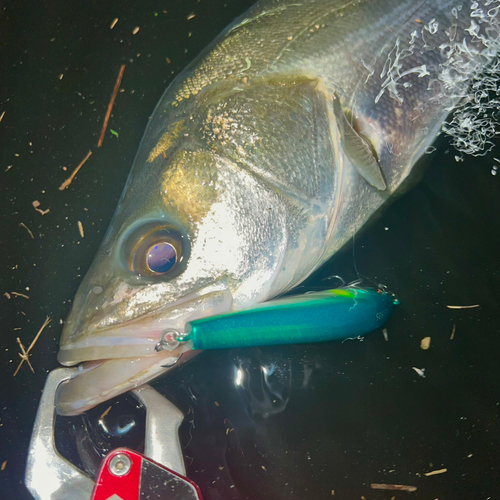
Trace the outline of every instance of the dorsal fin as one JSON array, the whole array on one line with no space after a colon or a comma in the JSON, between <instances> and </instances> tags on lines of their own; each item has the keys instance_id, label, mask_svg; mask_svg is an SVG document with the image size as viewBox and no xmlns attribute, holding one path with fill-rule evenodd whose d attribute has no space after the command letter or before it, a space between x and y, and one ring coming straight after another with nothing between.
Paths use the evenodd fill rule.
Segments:
<instances>
[{"instance_id":1,"label":"dorsal fin","mask_svg":"<svg viewBox=\"0 0 500 500\"><path fill-rule=\"evenodd\" d=\"M386 189L386 184L379 164L376 157L373 149L369 142L357 133L347 118L340 103L338 96L334 95L333 104L333 109L337 124L340 133L343 149L346 155L356 168L359 174L374 187L382 191Z\"/></svg>"}]
</instances>

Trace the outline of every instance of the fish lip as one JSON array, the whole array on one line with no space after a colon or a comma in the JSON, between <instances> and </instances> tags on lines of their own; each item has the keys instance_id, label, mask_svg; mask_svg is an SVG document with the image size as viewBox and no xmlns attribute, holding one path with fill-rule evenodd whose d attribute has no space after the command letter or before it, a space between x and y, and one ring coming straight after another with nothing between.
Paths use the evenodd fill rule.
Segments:
<instances>
[{"instance_id":1,"label":"fish lip","mask_svg":"<svg viewBox=\"0 0 500 500\"><path fill-rule=\"evenodd\" d=\"M194 350L186 350L180 353L171 352L157 353L156 357L148 359L144 358L135 360L137 363L124 359L90 361L80 365L69 380L59 386L56 393L56 414L65 416L78 415L111 398L138 387L177 367L182 363L185 363L201 352ZM111 370L111 376L115 378L132 367L133 372L130 377L120 378L109 384L109 375L105 370ZM164 366L171 356L175 361Z\"/></svg>"},{"instance_id":2,"label":"fish lip","mask_svg":"<svg viewBox=\"0 0 500 500\"><path fill-rule=\"evenodd\" d=\"M159 341L161 333L167 329L175 329L181 332L189 321L203 317L207 317L229 311L232 305L232 295L228 285L217 283L200 289L163 306L154 309L118 324L97 328L89 328L80 331L74 341L67 341L59 346L58 361L65 366L72 366L82 362L121 358L137 358L147 356L153 356L157 354L155 348ZM169 316L169 309L176 313ZM195 307L198 301L203 307ZM186 305L185 311L181 310Z\"/></svg>"},{"instance_id":3,"label":"fish lip","mask_svg":"<svg viewBox=\"0 0 500 500\"><path fill-rule=\"evenodd\" d=\"M102 327L90 327L80 331L80 335L90 334L91 335L96 335L121 329L144 321L151 317L158 315L161 311L184 304L198 297L203 297L203 295L198 295L196 291L180 299L168 304L163 305L120 323ZM71 345L75 345L83 341L78 341L59 346L61 350L69 349Z\"/></svg>"}]
</instances>

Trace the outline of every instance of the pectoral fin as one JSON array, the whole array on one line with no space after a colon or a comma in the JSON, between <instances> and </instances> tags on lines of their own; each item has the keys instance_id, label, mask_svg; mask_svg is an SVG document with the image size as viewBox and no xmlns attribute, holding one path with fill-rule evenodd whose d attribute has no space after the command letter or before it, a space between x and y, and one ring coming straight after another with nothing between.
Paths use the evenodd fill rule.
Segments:
<instances>
[{"instance_id":1,"label":"pectoral fin","mask_svg":"<svg viewBox=\"0 0 500 500\"><path fill-rule=\"evenodd\" d=\"M379 164L372 147L367 140L357 133L347 118L342 108L338 97L334 95L333 104L333 110L337 123L341 138L343 149L346 155L356 168L359 174L368 182L377 189L382 190L386 190L386 184Z\"/></svg>"}]
</instances>

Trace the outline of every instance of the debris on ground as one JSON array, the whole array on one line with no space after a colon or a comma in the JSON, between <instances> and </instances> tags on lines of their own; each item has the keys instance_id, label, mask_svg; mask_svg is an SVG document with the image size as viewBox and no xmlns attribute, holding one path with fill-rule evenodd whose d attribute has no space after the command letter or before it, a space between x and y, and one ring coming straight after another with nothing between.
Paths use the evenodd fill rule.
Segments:
<instances>
[{"instance_id":1,"label":"debris on ground","mask_svg":"<svg viewBox=\"0 0 500 500\"><path fill-rule=\"evenodd\" d=\"M447 471L447 469L445 468L437 470L436 470L428 472L429 473L424 473L424 476L431 476L446 473Z\"/></svg>"},{"instance_id":2,"label":"debris on ground","mask_svg":"<svg viewBox=\"0 0 500 500\"><path fill-rule=\"evenodd\" d=\"M33 373L35 373L33 367L30 362L28 356L28 352L25 348L19 337L17 337L16 340L20 347L22 353L19 353L20 357L21 357L21 361L19 365L14 374L14 378L16 376L24 361L26 361L32 372Z\"/></svg>"},{"instance_id":3,"label":"debris on ground","mask_svg":"<svg viewBox=\"0 0 500 500\"><path fill-rule=\"evenodd\" d=\"M111 404L101 415L99 419L99 420L103 420L109 413L112 408Z\"/></svg>"},{"instance_id":4,"label":"debris on ground","mask_svg":"<svg viewBox=\"0 0 500 500\"><path fill-rule=\"evenodd\" d=\"M431 338L432 337L425 337L421 340L420 347L423 350L428 350L430 346Z\"/></svg>"},{"instance_id":5,"label":"debris on ground","mask_svg":"<svg viewBox=\"0 0 500 500\"><path fill-rule=\"evenodd\" d=\"M92 151L89 150L89 151L85 157L75 169L71 175L63 182L59 188L60 192L61 191L67 188L71 183L78 172L92 154Z\"/></svg>"},{"instance_id":6,"label":"debris on ground","mask_svg":"<svg viewBox=\"0 0 500 500\"><path fill-rule=\"evenodd\" d=\"M453 324L452 332L451 333L450 340L453 340L455 335L456 329L456 324Z\"/></svg>"},{"instance_id":7,"label":"debris on ground","mask_svg":"<svg viewBox=\"0 0 500 500\"><path fill-rule=\"evenodd\" d=\"M356 337L349 337L343 340L341 343L343 343L347 341L351 341L355 340L364 341L364 337L360 335Z\"/></svg>"},{"instance_id":8,"label":"debris on ground","mask_svg":"<svg viewBox=\"0 0 500 500\"><path fill-rule=\"evenodd\" d=\"M34 239L34 236L30 229L23 223L22 222L18 224L20 225L18 226L25 228L27 232L28 232L32 239Z\"/></svg>"},{"instance_id":9,"label":"debris on ground","mask_svg":"<svg viewBox=\"0 0 500 500\"><path fill-rule=\"evenodd\" d=\"M101 132L98 142L97 146L101 147L103 142L108 123L112 110L116 97L119 91L126 65L122 64L119 71L115 84L107 110L104 120L103 126ZM134 36L139 30L138 26L133 32Z\"/></svg>"},{"instance_id":10,"label":"debris on ground","mask_svg":"<svg viewBox=\"0 0 500 500\"><path fill-rule=\"evenodd\" d=\"M425 368L423 368L421 369L416 367L412 367L412 368L420 377L425 378Z\"/></svg>"},{"instance_id":11,"label":"debris on ground","mask_svg":"<svg viewBox=\"0 0 500 500\"><path fill-rule=\"evenodd\" d=\"M389 484L385 484L373 483L369 486L373 489L385 490L402 491L413 492L417 491L417 487L409 485Z\"/></svg>"},{"instance_id":12,"label":"debris on ground","mask_svg":"<svg viewBox=\"0 0 500 500\"><path fill-rule=\"evenodd\" d=\"M42 214L40 215L44 215L50 212L50 209L44 210L43 210L39 208L41 204L40 203L38 200L34 200L32 203L32 205L35 209L38 212Z\"/></svg>"},{"instance_id":13,"label":"debris on ground","mask_svg":"<svg viewBox=\"0 0 500 500\"><path fill-rule=\"evenodd\" d=\"M32 372L34 373L34 370L30 362L28 357L30 352L38 340L41 334L46 327L51 321L51 318L47 316L42 326L31 343L27 350L25 348L18 336L17 341L21 349L22 353L18 353L21 358L21 361L16 370L14 374L14 378L16 376L25 360L27 362Z\"/></svg>"}]
</instances>

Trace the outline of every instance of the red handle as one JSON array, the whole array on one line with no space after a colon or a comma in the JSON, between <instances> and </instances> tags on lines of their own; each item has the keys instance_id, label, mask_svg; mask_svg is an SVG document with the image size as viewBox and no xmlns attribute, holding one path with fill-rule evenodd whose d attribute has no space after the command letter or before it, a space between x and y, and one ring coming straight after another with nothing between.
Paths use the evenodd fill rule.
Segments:
<instances>
[{"instance_id":1,"label":"red handle","mask_svg":"<svg viewBox=\"0 0 500 500\"><path fill-rule=\"evenodd\" d=\"M161 500L203 500L199 487L192 481L132 450L124 448L113 450L104 459L97 477L91 500L140 500L146 498Z\"/></svg>"}]
</instances>

